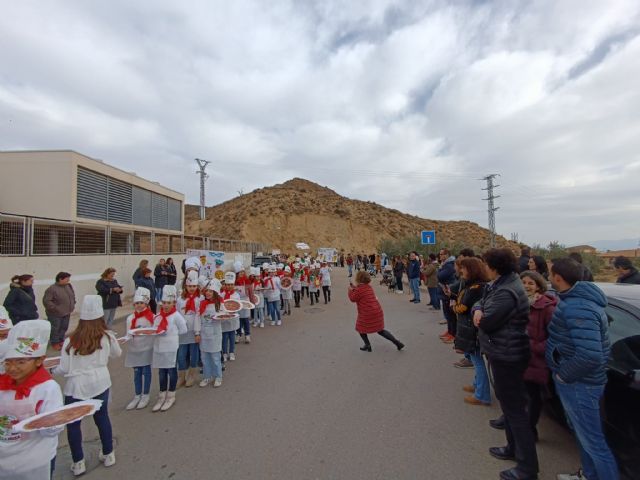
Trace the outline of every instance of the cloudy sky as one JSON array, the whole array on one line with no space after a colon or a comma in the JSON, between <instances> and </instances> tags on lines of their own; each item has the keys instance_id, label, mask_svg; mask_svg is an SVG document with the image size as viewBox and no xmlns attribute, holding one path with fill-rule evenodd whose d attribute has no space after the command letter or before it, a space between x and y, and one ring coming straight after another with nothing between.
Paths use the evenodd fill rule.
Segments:
<instances>
[{"instance_id":1,"label":"cloudy sky","mask_svg":"<svg viewBox=\"0 0 640 480\"><path fill-rule=\"evenodd\" d=\"M30 1L3 2L0 23L0 149L73 149L184 192L189 202L198 202L195 156L212 161L207 199L209 205L250 190L300 176L330 187L340 193L433 219L466 219L487 225L482 176L498 172L497 230L507 237L516 231L521 241L543 244L555 239L571 245L597 239L640 238L640 4L637 0L443 1L284 1Z\"/></svg>"}]
</instances>

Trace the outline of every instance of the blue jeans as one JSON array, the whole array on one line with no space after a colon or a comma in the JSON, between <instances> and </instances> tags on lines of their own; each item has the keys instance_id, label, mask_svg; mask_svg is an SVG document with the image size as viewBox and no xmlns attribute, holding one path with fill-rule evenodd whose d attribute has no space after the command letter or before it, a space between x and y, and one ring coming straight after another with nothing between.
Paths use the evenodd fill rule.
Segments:
<instances>
[{"instance_id":1,"label":"blue jeans","mask_svg":"<svg viewBox=\"0 0 640 480\"><path fill-rule=\"evenodd\" d=\"M177 381L177 367L171 368L160 368L158 374L159 372L159 382L160 392L164 392L167 391L167 385L169 391L174 392L176 391Z\"/></svg>"},{"instance_id":2,"label":"blue jeans","mask_svg":"<svg viewBox=\"0 0 640 480\"><path fill-rule=\"evenodd\" d=\"M591 385L577 382L570 384L560 383L554 376L554 381L557 393L563 405L569 425L575 433L579 448L584 476L589 480L615 480L619 479L618 467L604 436L600 414L600 400L604 391L604 386Z\"/></svg>"},{"instance_id":3,"label":"blue jeans","mask_svg":"<svg viewBox=\"0 0 640 480\"><path fill-rule=\"evenodd\" d=\"M435 308L433 309L440 310L440 301L438 297L438 288L436 287L428 287L428 290L430 298L430 305Z\"/></svg>"},{"instance_id":4,"label":"blue jeans","mask_svg":"<svg viewBox=\"0 0 640 480\"><path fill-rule=\"evenodd\" d=\"M254 314L254 320L255 324L265 323L264 322L264 306L259 306L261 307L257 307L253 310Z\"/></svg>"},{"instance_id":5,"label":"blue jeans","mask_svg":"<svg viewBox=\"0 0 640 480\"><path fill-rule=\"evenodd\" d=\"M108 408L109 388L103 392L92 398L103 401L101 407L93 414L93 418L98 430L102 446L102 452L106 455L110 454L113 450L112 426L108 414ZM73 462L78 462L84 458L82 446L82 441L81 420L67 425L67 436L72 456ZM65 405L81 401L70 396L65 396L64 401Z\"/></svg>"},{"instance_id":6,"label":"blue jeans","mask_svg":"<svg viewBox=\"0 0 640 480\"><path fill-rule=\"evenodd\" d=\"M410 287L414 297L413 296L414 301L419 302L420 300L420 288L419 290L420 279L418 276L417 278L413 278L409 279L409 281Z\"/></svg>"},{"instance_id":7,"label":"blue jeans","mask_svg":"<svg viewBox=\"0 0 640 480\"><path fill-rule=\"evenodd\" d=\"M202 352L201 354L203 365L203 378L222 378L222 369L221 352Z\"/></svg>"},{"instance_id":8,"label":"blue jeans","mask_svg":"<svg viewBox=\"0 0 640 480\"><path fill-rule=\"evenodd\" d=\"M485 363L479 350L475 352L468 354L468 359L473 363L475 371L475 376L473 384L475 388L475 392L474 395L476 399L486 403L491 403L490 384L489 379Z\"/></svg>"},{"instance_id":9,"label":"blue jeans","mask_svg":"<svg viewBox=\"0 0 640 480\"><path fill-rule=\"evenodd\" d=\"M246 335L250 335L251 333L251 321L250 317L246 317L248 318L241 318L239 319L240 323L240 327L236 331L236 335L240 336L244 333Z\"/></svg>"},{"instance_id":10,"label":"blue jeans","mask_svg":"<svg viewBox=\"0 0 640 480\"><path fill-rule=\"evenodd\" d=\"M181 371L186 370L189 368L197 368L200 356L200 351L198 343L191 343L189 344L180 344L177 353L177 368ZM187 354L189 357L189 364L187 364Z\"/></svg>"},{"instance_id":11,"label":"blue jeans","mask_svg":"<svg viewBox=\"0 0 640 480\"><path fill-rule=\"evenodd\" d=\"M275 301L269 301L268 304L269 314L271 318L271 321L274 321L281 320L281 316L279 306L279 301L277 300Z\"/></svg>"},{"instance_id":12,"label":"blue jeans","mask_svg":"<svg viewBox=\"0 0 640 480\"><path fill-rule=\"evenodd\" d=\"M235 339L236 331L231 331L229 332L223 332L222 337L222 350L224 354L231 353L235 353Z\"/></svg>"},{"instance_id":13,"label":"blue jeans","mask_svg":"<svg viewBox=\"0 0 640 480\"><path fill-rule=\"evenodd\" d=\"M351 277L353 273L353 266L354 265L350 264L348 266L348 273L349 277Z\"/></svg>"},{"instance_id":14,"label":"blue jeans","mask_svg":"<svg viewBox=\"0 0 640 480\"><path fill-rule=\"evenodd\" d=\"M151 365L145 365L147 366L134 367L134 381L135 395L142 395L140 394L148 395L150 390L151 380L152 376ZM144 382L144 388L142 387Z\"/></svg>"}]
</instances>

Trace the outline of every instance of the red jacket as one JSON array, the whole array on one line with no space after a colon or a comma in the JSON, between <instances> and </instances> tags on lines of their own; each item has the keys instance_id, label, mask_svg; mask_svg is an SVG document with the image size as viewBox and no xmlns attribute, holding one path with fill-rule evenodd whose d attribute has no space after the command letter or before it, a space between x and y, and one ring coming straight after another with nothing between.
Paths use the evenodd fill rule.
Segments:
<instances>
[{"instance_id":1,"label":"red jacket","mask_svg":"<svg viewBox=\"0 0 640 480\"><path fill-rule=\"evenodd\" d=\"M543 385L545 385L549 382L550 372L546 364L545 355L546 342L548 337L548 326L551 321L553 313L558 303L558 299L548 294L544 294L530 307L529 322L527 326L527 331L530 341L531 356L528 367L524 375L524 380Z\"/></svg>"},{"instance_id":2,"label":"red jacket","mask_svg":"<svg viewBox=\"0 0 640 480\"><path fill-rule=\"evenodd\" d=\"M367 334L372 333L376 333L384 329L384 313L372 287L368 284L361 284L352 289L349 289L348 294L350 301L356 303L358 313L355 330L361 333Z\"/></svg>"}]
</instances>

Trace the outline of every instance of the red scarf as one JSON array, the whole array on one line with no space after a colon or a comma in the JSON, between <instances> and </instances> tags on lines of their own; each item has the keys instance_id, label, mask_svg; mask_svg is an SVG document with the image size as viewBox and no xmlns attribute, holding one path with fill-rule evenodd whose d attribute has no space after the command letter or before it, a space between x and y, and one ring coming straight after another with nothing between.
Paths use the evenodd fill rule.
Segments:
<instances>
[{"instance_id":1,"label":"red scarf","mask_svg":"<svg viewBox=\"0 0 640 480\"><path fill-rule=\"evenodd\" d=\"M161 320L157 328L157 332L160 333L166 332L168 328L168 317L175 313L176 313L176 308L174 305L171 310L167 313L166 313L162 308L159 314L161 318Z\"/></svg>"},{"instance_id":2,"label":"red scarf","mask_svg":"<svg viewBox=\"0 0 640 480\"><path fill-rule=\"evenodd\" d=\"M222 300L224 301L230 299L232 295L236 293L235 290L230 291L226 290L225 290L222 295Z\"/></svg>"},{"instance_id":3,"label":"red scarf","mask_svg":"<svg viewBox=\"0 0 640 480\"><path fill-rule=\"evenodd\" d=\"M185 307L185 314L191 312L196 312L196 307L195 300L199 295L197 291L192 295L188 295L186 299L187 301Z\"/></svg>"},{"instance_id":4,"label":"red scarf","mask_svg":"<svg viewBox=\"0 0 640 480\"><path fill-rule=\"evenodd\" d=\"M153 324L154 316L153 312L147 307L146 309L139 313L135 311L134 312L134 317L131 323L131 329L133 329L137 328L137 320L141 318L145 318L149 321L151 325Z\"/></svg>"},{"instance_id":5,"label":"red scarf","mask_svg":"<svg viewBox=\"0 0 640 480\"><path fill-rule=\"evenodd\" d=\"M269 276L271 277L267 277L264 281L264 285L266 289L268 283L269 285L270 283L270 289L274 289L273 277Z\"/></svg>"},{"instance_id":6,"label":"red scarf","mask_svg":"<svg viewBox=\"0 0 640 480\"><path fill-rule=\"evenodd\" d=\"M209 300L205 298L200 302L200 306L199 311L200 315L204 314L205 311L208 305L213 305L215 306L217 302L214 300Z\"/></svg>"},{"instance_id":7,"label":"red scarf","mask_svg":"<svg viewBox=\"0 0 640 480\"><path fill-rule=\"evenodd\" d=\"M42 365L37 370L22 383L19 385L16 384L14 379L7 374L0 375L0 391L6 391L15 390L15 400L21 400L29 397L31 392L32 388L53 378Z\"/></svg>"}]
</instances>

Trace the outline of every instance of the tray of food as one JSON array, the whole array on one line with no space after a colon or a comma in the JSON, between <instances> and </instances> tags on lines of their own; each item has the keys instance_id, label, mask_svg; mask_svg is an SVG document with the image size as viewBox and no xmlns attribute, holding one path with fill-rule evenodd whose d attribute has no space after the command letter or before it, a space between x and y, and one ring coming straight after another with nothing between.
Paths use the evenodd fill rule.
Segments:
<instances>
[{"instance_id":1,"label":"tray of food","mask_svg":"<svg viewBox=\"0 0 640 480\"><path fill-rule=\"evenodd\" d=\"M13 426L13 432L29 432L44 429L59 427L75 422L86 416L94 414L98 410L102 404L101 400L91 399L66 405L55 410L30 417L19 422Z\"/></svg>"},{"instance_id":2,"label":"tray of food","mask_svg":"<svg viewBox=\"0 0 640 480\"><path fill-rule=\"evenodd\" d=\"M118 343L118 344L122 345L131 339L132 338L128 335L127 335L120 337L116 338L116 340Z\"/></svg>"},{"instance_id":3,"label":"tray of food","mask_svg":"<svg viewBox=\"0 0 640 480\"><path fill-rule=\"evenodd\" d=\"M222 312L217 314L213 317L217 320L231 320L239 317L240 316L236 313L228 313Z\"/></svg>"},{"instance_id":4,"label":"tray of food","mask_svg":"<svg viewBox=\"0 0 640 480\"><path fill-rule=\"evenodd\" d=\"M250 310L255 308L255 304L249 301L243 300L241 302L243 309L248 309Z\"/></svg>"},{"instance_id":5,"label":"tray of food","mask_svg":"<svg viewBox=\"0 0 640 480\"><path fill-rule=\"evenodd\" d=\"M43 365L45 369L50 369L55 367L59 365L61 360L60 356L56 357L48 357L44 359Z\"/></svg>"},{"instance_id":6,"label":"tray of food","mask_svg":"<svg viewBox=\"0 0 640 480\"><path fill-rule=\"evenodd\" d=\"M224 301L224 310L229 313L234 313L238 312L244 308L239 300L229 299Z\"/></svg>"},{"instance_id":7,"label":"tray of food","mask_svg":"<svg viewBox=\"0 0 640 480\"><path fill-rule=\"evenodd\" d=\"M285 289L287 289L291 287L292 285L292 281L290 277L283 277L281 280L281 287Z\"/></svg>"},{"instance_id":8,"label":"tray of food","mask_svg":"<svg viewBox=\"0 0 640 480\"><path fill-rule=\"evenodd\" d=\"M160 334L157 329L156 327L142 327L138 328L132 329L129 332L130 335L158 335Z\"/></svg>"}]
</instances>

